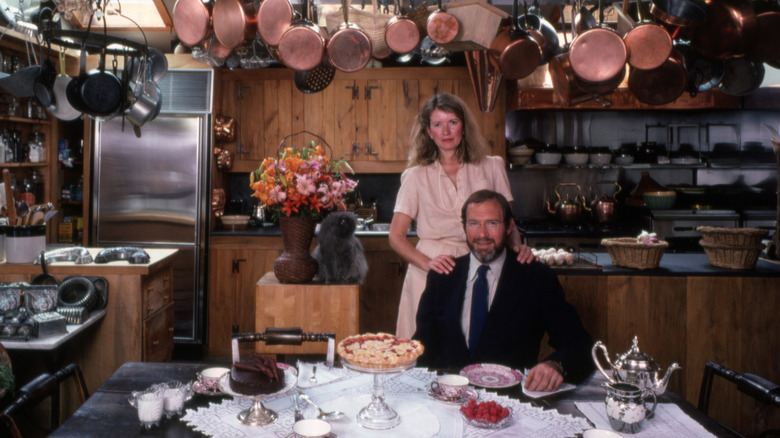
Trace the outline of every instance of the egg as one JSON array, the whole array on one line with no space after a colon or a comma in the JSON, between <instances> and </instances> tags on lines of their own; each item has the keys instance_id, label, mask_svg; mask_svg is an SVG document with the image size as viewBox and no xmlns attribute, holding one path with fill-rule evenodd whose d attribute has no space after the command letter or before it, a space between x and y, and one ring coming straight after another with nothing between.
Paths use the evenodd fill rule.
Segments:
<instances>
[{"instance_id":1,"label":"egg","mask_svg":"<svg viewBox=\"0 0 780 438\"><path fill-rule=\"evenodd\" d=\"M575 261L575 258L573 254L569 253L568 252L565 256L565 263L568 265L573 265Z\"/></svg>"},{"instance_id":2,"label":"egg","mask_svg":"<svg viewBox=\"0 0 780 438\"><path fill-rule=\"evenodd\" d=\"M557 253L554 257L556 265L563 265L565 262L565 254L559 253Z\"/></svg>"}]
</instances>

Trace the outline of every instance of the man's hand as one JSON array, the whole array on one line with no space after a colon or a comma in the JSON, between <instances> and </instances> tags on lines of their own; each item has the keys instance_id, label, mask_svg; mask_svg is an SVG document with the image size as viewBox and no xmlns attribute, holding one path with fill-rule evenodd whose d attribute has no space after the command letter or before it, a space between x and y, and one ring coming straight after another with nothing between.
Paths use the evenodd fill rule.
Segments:
<instances>
[{"instance_id":1,"label":"man's hand","mask_svg":"<svg viewBox=\"0 0 780 438\"><path fill-rule=\"evenodd\" d=\"M553 361L546 361L537 365L529 371L526 377L526 381L524 386L527 390L534 391L554 391L558 389L563 382L563 371L558 363Z\"/></svg>"},{"instance_id":2,"label":"man's hand","mask_svg":"<svg viewBox=\"0 0 780 438\"><path fill-rule=\"evenodd\" d=\"M531 263L535 258L529 246L523 244L519 244L513 248L518 254L517 261L522 264Z\"/></svg>"}]
</instances>

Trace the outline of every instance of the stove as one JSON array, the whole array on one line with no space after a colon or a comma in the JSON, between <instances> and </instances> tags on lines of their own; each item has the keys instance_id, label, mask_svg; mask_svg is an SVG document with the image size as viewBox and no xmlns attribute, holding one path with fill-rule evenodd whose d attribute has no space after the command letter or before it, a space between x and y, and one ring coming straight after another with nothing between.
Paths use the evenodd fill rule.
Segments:
<instances>
[{"instance_id":1,"label":"stove","mask_svg":"<svg viewBox=\"0 0 780 438\"><path fill-rule=\"evenodd\" d=\"M743 227L765 229L769 231L769 237L773 236L776 228L777 214L777 210L743 210L741 213L741 226Z\"/></svg>"},{"instance_id":2,"label":"stove","mask_svg":"<svg viewBox=\"0 0 780 438\"><path fill-rule=\"evenodd\" d=\"M543 249L550 248L562 248L572 251L592 251L598 249L602 238L636 236L641 232L641 226L635 226L620 222L609 224L597 224L585 222L573 224L563 224L553 220L520 218L515 221L524 239L524 243L530 247Z\"/></svg>"},{"instance_id":3,"label":"stove","mask_svg":"<svg viewBox=\"0 0 780 438\"><path fill-rule=\"evenodd\" d=\"M680 238L691 238L700 239L701 233L695 229L700 226L727 227L733 228L739 226L739 214L733 210L652 210L651 215L652 229L661 239Z\"/></svg>"}]
</instances>

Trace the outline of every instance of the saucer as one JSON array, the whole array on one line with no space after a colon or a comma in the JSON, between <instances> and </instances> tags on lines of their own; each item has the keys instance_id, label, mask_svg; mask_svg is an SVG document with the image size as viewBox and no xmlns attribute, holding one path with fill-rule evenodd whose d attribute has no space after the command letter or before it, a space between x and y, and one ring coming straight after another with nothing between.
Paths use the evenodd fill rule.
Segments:
<instances>
[{"instance_id":1,"label":"saucer","mask_svg":"<svg viewBox=\"0 0 780 438\"><path fill-rule=\"evenodd\" d=\"M197 381L193 383L192 387L195 392L203 395L214 396L223 395L225 394L218 389L209 390L201 381Z\"/></svg>"},{"instance_id":2,"label":"saucer","mask_svg":"<svg viewBox=\"0 0 780 438\"><path fill-rule=\"evenodd\" d=\"M339 438L337 437L339 436L332 432L331 432L324 436L324 438ZM294 432L284 437L287 438L297 438L298 436Z\"/></svg>"},{"instance_id":3,"label":"saucer","mask_svg":"<svg viewBox=\"0 0 780 438\"><path fill-rule=\"evenodd\" d=\"M472 399L478 399L479 395L473 388L469 388L459 397L449 397L439 393L430 388L428 391L428 395L434 399L441 402L451 404L456 404L460 405L467 400Z\"/></svg>"}]
</instances>

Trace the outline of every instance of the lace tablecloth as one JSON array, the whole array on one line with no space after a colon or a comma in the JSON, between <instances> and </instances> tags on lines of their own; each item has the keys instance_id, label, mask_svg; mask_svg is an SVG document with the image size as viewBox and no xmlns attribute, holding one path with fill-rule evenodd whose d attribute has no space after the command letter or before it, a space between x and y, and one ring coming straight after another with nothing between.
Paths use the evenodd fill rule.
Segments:
<instances>
[{"instance_id":1,"label":"lace tablecloth","mask_svg":"<svg viewBox=\"0 0 780 438\"><path fill-rule=\"evenodd\" d=\"M656 407L654 416L642 423L641 430L631 436L637 438L670 437L675 436L691 438L714 438L716 437L685 413L676 404L660 403ZM574 402L578 409L599 428L611 429L603 402Z\"/></svg>"},{"instance_id":2,"label":"lace tablecloth","mask_svg":"<svg viewBox=\"0 0 780 438\"><path fill-rule=\"evenodd\" d=\"M331 421L333 432L340 438L383 436L465 438L534 436L542 438L571 437L590 427L586 419L560 414L554 410L546 410L483 390L477 390L480 400L494 400L513 409L514 420L510 426L500 431L481 429L469 425L462 419L458 405L446 404L433 399L427 394L428 386L437 374L422 368L415 368L400 374L385 376L384 389L386 402L402 417L401 424L390 430L380 431L364 429L356 423L355 416L359 410L370 402L374 376L337 368L325 371L325 366L317 365L317 385L299 388L310 396L325 411L338 410L347 414L340 419ZM271 437L284 438L291 435L293 421L293 392L263 401L264 405L278 413L276 421L266 426L244 426L237 418L238 413L250 407L252 401L245 399L232 399L211 403L206 407L188 410L182 418L192 428L206 435L217 437L237 438L250 437ZM301 403L300 408L306 418L313 418L317 412ZM309 377L311 371L303 371L307 364L299 365L301 382Z\"/></svg>"}]
</instances>

